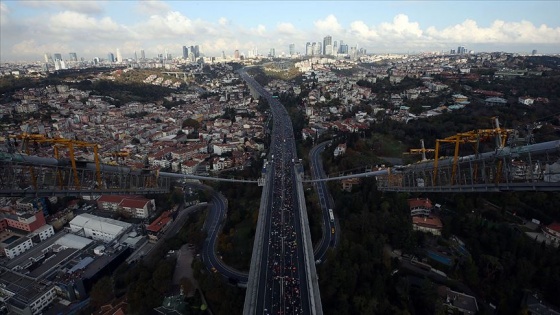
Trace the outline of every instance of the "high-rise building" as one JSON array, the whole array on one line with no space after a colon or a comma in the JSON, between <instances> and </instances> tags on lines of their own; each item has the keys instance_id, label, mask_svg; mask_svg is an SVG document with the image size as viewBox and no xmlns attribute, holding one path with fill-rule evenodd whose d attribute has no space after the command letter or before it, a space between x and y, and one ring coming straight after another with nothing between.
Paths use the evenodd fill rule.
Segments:
<instances>
[{"instance_id":1,"label":"high-rise building","mask_svg":"<svg viewBox=\"0 0 560 315\"><path fill-rule=\"evenodd\" d=\"M55 70L58 70L67 69L66 65L64 61L60 59L56 59L54 65L55 63Z\"/></svg>"},{"instance_id":2,"label":"high-rise building","mask_svg":"<svg viewBox=\"0 0 560 315\"><path fill-rule=\"evenodd\" d=\"M332 47L333 53L333 55L335 55L339 52L338 50L338 46L337 41L334 41L333 44L333 49Z\"/></svg>"},{"instance_id":3,"label":"high-rise building","mask_svg":"<svg viewBox=\"0 0 560 315\"><path fill-rule=\"evenodd\" d=\"M457 50L457 54L460 55L462 55L466 53L466 48L463 46L459 46Z\"/></svg>"},{"instance_id":4,"label":"high-rise building","mask_svg":"<svg viewBox=\"0 0 560 315\"><path fill-rule=\"evenodd\" d=\"M330 35L328 35L324 37L323 42L323 47L322 54L325 55L332 55L332 38ZM328 51L329 45L331 50L331 51Z\"/></svg>"},{"instance_id":5,"label":"high-rise building","mask_svg":"<svg viewBox=\"0 0 560 315\"><path fill-rule=\"evenodd\" d=\"M537 50L535 49L536 50L532 50L532 54L533 56L537 55Z\"/></svg>"},{"instance_id":6,"label":"high-rise building","mask_svg":"<svg viewBox=\"0 0 560 315\"><path fill-rule=\"evenodd\" d=\"M77 54L73 52L71 52L70 54L69 52L70 61L78 61Z\"/></svg>"},{"instance_id":7,"label":"high-rise building","mask_svg":"<svg viewBox=\"0 0 560 315\"><path fill-rule=\"evenodd\" d=\"M53 58L52 57L49 53L45 53L44 56L45 61L46 63L53 62Z\"/></svg>"},{"instance_id":8,"label":"high-rise building","mask_svg":"<svg viewBox=\"0 0 560 315\"><path fill-rule=\"evenodd\" d=\"M289 55L291 56L295 55L295 43L294 45L293 43L289 45Z\"/></svg>"},{"instance_id":9,"label":"high-rise building","mask_svg":"<svg viewBox=\"0 0 560 315\"><path fill-rule=\"evenodd\" d=\"M307 42L306 44L305 55L309 56L313 54L312 46L310 42Z\"/></svg>"},{"instance_id":10,"label":"high-rise building","mask_svg":"<svg viewBox=\"0 0 560 315\"><path fill-rule=\"evenodd\" d=\"M182 49L182 57L183 59L187 59L188 57L188 48L187 46L183 46Z\"/></svg>"},{"instance_id":11,"label":"high-rise building","mask_svg":"<svg viewBox=\"0 0 560 315\"><path fill-rule=\"evenodd\" d=\"M54 55L54 59L55 61L58 60L62 60L62 55L59 53L55 53Z\"/></svg>"},{"instance_id":12,"label":"high-rise building","mask_svg":"<svg viewBox=\"0 0 560 315\"><path fill-rule=\"evenodd\" d=\"M123 61L123 58L119 48L117 48L116 51L116 61L120 63L124 62Z\"/></svg>"},{"instance_id":13,"label":"high-rise building","mask_svg":"<svg viewBox=\"0 0 560 315\"><path fill-rule=\"evenodd\" d=\"M143 49L140 51L141 55L141 59L144 60L146 59L145 55L145 51Z\"/></svg>"},{"instance_id":14,"label":"high-rise building","mask_svg":"<svg viewBox=\"0 0 560 315\"><path fill-rule=\"evenodd\" d=\"M269 57L274 58L276 56L275 52L275 48L271 48L269 53Z\"/></svg>"},{"instance_id":15,"label":"high-rise building","mask_svg":"<svg viewBox=\"0 0 560 315\"><path fill-rule=\"evenodd\" d=\"M313 54L314 55L321 55L323 50L322 49L322 44L321 42L317 42L315 46L315 48Z\"/></svg>"},{"instance_id":16,"label":"high-rise building","mask_svg":"<svg viewBox=\"0 0 560 315\"><path fill-rule=\"evenodd\" d=\"M342 44L342 41L339 47L339 53L342 54L348 54L349 51L348 46L347 44Z\"/></svg>"},{"instance_id":17,"label":"high-rise building","mask_svg":"<svg viewBox=\"0 0 560 315\"><path fill-rule=\"evenodd\" d=\"M239 60L240 58L240 54L239 50L236 49L234 52L234 59Z\"/></svg>"},{"instance_id":18,"label":"high-rise building","mask_svg":"<svg viewBox=\"0 0 560 315\"><path fill-rule=\"evenodd\" d=\"M108 62L112 63L115 62L114 54L110 52L109 52L107 56L107 58Z\"/></svg>"},{"instance_id":19,"label":"high-rise building","mask_svg":"<svg viewBox=\"0 0 560 315\"><path fill-rule=\"evenodd\" d=\"M134 51L134 58L135 62L138 62L138 56L136 51Z\"/></svg>"}]
</instances>

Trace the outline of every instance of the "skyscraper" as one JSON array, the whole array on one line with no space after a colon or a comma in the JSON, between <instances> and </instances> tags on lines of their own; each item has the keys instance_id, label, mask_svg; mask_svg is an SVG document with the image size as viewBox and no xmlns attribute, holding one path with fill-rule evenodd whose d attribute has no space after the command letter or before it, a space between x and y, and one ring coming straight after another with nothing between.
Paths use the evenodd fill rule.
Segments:
<instances>
[{"instance_id":1,"label":"skyscraper","mask_svg":"<svg viewBox=\"0 0 560 315\"><path fill-rule=\"evenodd\" d=\"M305 55L309 56L313 54L313 50L312 46L310 42L307 42L306 45Z\"/></svg>"},{"instance_id":2,"label":"skyscraper","mask_svg":"<svg viewBox=\"0 0 560 315\"><path fill-rule=\"evenodd\" d=\"M324 37L323 42L323 47L322 54L325 55L332 55L332 37L329 35L328 35ZM330 49L330 51L327 50Z\"/></svg>"},{"instance_id":3,"label":"skyscraper","mask_svg":"<svg viewBox=\"0 0 560 315\"><path fill-rule=\"evenodd\" d=\"M69 52L70 61L78 61L77 54L73 52L71 52L70 54Z\"/></svg>"},{"instance_id":4,"label":"skyscraper","mask_svg":"<svg viewBox=\"0 0 560 315\"><path fill-rule=\"evenodd\" d=\"M295 43L294 45L293 43L289 45L289 55L291 56L295 55Z\"/></svg>"},{"instance_id":5,"label":"skyscraper","mask_svg":"<svg viewBox=\"0 0 560 315\"><path fill-rule=\"evenodd\" d=\"M322 54L323 50L322 49L322 44L321 42L317 42L315 46L315 48L313 54L313 55L317 55L317 56Z\"/></svg>"},{"instance_id":6,"label":"skyscraper","mask_svg":"<svg viewBox=\"0 0 560 315\"><path fill-rule=\"evenodd\" d=\"M54 59L55 61L58 60L62 60L62 55L59 53L55 53L54 55Z\"/></svg>"},{"instance_id":7,"label":"skyscraper","mask_svg":"<svg viewBox=\"0 0 560 315\"><path fill-rule=\"evenodd\" d=\"M236 49L234 52L234 59L238 60L239 58L240 60L240 54L239 50Z\"/></svg>"},{"instance_id":8,"label":"skyscraper","mask_svg":"<svg viewBox=\"0 0 560 315\"><path fill-rule=\"evenodd\" d=\"M145 52L142 48L141 53L141 59L144 60L146 59L145 54Z\"/></svg>"},{"instance_id":9,"label":"skyscraper","mask_svg":"<svg viewBox=\"0 0 560 315\"><path fill-rule=\"evenodd\" d=\"M188 48L187 46L183 46L182 49L183 50L182 57L183 59L187 59L188 57Z\"/></svg>"},{"instance_id":10,"label":"skyscraper","mask_svg":"<svg viewBox=\"0 0 560 315\"><path fill-rule=\"evenodd\" d=\"M274 58L276 54L275 53L275 48L271 48L269 53L269 57L270 57Z\"/></svg>"},{"instance_id":11,"label":"skyscraper","mask_svg":"<svg viewBox=\"0 0 560 315\"><path fill-rule=\"evenodd\" d=\"M52 57L49 53L45 53L44 55L45 61L46 63L53 62L53 58Z\"/></svg>"},{"instance_id":12,"label":"skyscraper","mask_svg":"<svg viewBox=\"0 0 560 315\"><path fill-rule=\"evenodd\" d=\"M110 52L109 52L107 56L107 58L108 62L112 63L115 62L114 54Z\"/></svg>"},{"instance_id":13,"label":"skyscraper","mask_svg":"<svg viewBox=\"0 0 560 315\"><path fill-rule=\"evenodd\" d=\"M339 52L338 50L338 46L337 41L334 41L332 51L333 51L333 55L335 55Z\"/></svg>"},{"instance_id":14,"label":"skyscraper","mask_svg":"<svg viewBox=\"0 0 560 315\"><path fill-rule=\"evenodd\" d=\"M117 48L116 51L116 61L120 63L123 62L122 54L121 53L119 48Z\"/></svg>"}]
</instances>

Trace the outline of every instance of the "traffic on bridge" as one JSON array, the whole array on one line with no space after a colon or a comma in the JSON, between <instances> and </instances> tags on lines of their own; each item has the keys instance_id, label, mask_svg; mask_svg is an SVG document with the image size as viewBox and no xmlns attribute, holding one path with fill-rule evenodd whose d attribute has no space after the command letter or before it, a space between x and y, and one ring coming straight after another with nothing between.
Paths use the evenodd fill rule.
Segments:
<instances>
[{"instance_id":1,"label":"traffic on bridge","mask_svg":"<svg viewBox=\"0 0 560 315\"><path fill-rule=\"evenodd\" d=\"M265 185L262 198L268 202L259 216L265 216L259 223L258 231L262 231L262 235L256 234L253 254L260 257L252 260L247 293L245 300L244 314L322 314L320 299L309 231L306 221L305 204L302 200L301 193L296 184L299 176L296 172L296 152L291 119L282 105L242 70L240 75L258 94L266 98L270 106L273 118L271 149L269 154L270 164L267 171L272 172L272 182Z\"/></svg>"}]
</instances>

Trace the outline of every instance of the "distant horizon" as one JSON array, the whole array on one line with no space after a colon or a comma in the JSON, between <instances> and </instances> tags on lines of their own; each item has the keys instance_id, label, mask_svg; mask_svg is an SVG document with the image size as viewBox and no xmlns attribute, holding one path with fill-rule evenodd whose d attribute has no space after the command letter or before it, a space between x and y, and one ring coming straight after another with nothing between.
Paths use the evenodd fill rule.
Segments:
<instances>
[{"instance_id":1,"label":"distant horizon","mask_svg":"<svg viewBox=\"0 0 560 315\"><path fill-rule=\"evenodd\" d=\"M475 52L506 52L528 54L535 50L540 54L560 54L560 22L555 15L560 11L560 2L556 1L398 1L394 2L376 1L295 1L291 2L265 1L209 1L205 2L151 1L0 1L0 62L32 62L44 60L44 54L60 53L66 61L72 51L87 61L97 57L104 59L119 48L124 59L130 59L143 48L148 59L167 52L174 58L182 55L182 46L200 45L206 56L232 56L236 49L246 56L257 46L260 55L267 55L272 47L278 55L288 52L288 45L294 43L296 52L305 55L306 42L322 42L326 35L332 36L333 43L342 41L350 47L365 48L368 54L415 54L433 52L449 52L460 46Z\"/></svg>"},{"instance_id":2,"label":"distant horizon","mask_svg":"<svg viewBox=\"0 0 560 315\"><path fill-rule=\"evenodd\" d=\"M377 53L368 51L367 56L398 55L408 55L413 56L417 55L441 53L441 52L432 51L404 52L397 52ZM490 51L476 51L471 54L479 54L502 53L524 55L532 55L532 51L515 51L494 50ZM0 64L21 63L45 63L44 54L35 60L0 60ZM335 59L338 57L326 55L302 55L291 58L288 55L284 56L279 55L273 58L295 59L300 58L331 58ZM533 56L560 56L560 52L548 53L540 53L537 48L537 53ZM106 60L108 56L97 56L89 58L84 58L84 62L91 61L95 58L99 58L102 60ZM157 59L157 56L150 56L146 55L146 60ZM64 62L73 62L66 58L62 52ZM220 57L216 55L204 55L204 57ZM82 62L79 58L83 58L77 52L78 62ZM258 56L262 58L271 58L263 54ZM174 60L180 56L174 54L172 56ZM128 60L130 59L134 60L134 57L122 57ZM447 51L442 55L452 55ZM464 54L464 56L471 55L468 53ZM232 55L229 56L233 59ZM118 63L114 62L117 66ZM454 55L458 56L460 55L456 54ZM245 57L247 59L251 58ZM54 53L49 54L53 55Z\"/></svg>"}]
</instances>

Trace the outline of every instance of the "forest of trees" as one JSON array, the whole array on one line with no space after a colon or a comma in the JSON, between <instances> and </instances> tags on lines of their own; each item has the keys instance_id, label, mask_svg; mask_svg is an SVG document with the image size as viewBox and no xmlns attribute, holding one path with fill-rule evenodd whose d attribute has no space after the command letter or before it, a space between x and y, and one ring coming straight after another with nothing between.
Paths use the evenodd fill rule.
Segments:
<instances>
[{"instance_id":1,"label":"forest of trees","mask_svg":"<svg viewBox=\"0 0 560 315\"><path fill-rule=\"evenodd\" d=\"M330 190L336 203L335 214L339 218L342 232L340 246L330 253L326 261L318 269L324 314L393 314L397 313L426 314L443 313L442 301L437 295L437 284L419 275L411 274L402 270L396 275L391 276L391 272L399 267L398 262L390 257L390 249L400 249L404 252L417 255L422 253L424 244L432 237L412 231L407 199L419 195L411 194L383 193L376 190L375 179L365 179L349 193L341 191L339 184L331 182ZM511 213L539 219L546 223L560 219L560 193L531 192L493 194L424 194L435 202L444 202L450 211L441 215L444 226L442 242L452 234L464 241L471 254L471 259L459 262L446 272L458 283L465 283L479 299L480 313L489 313L488 303L495 305L499 314L515 314L523 311L522 299L526 292L539 292L550 303L559 305L560 285L560 249L547 246L527 237L511 217ZM331 162L334 145L324 153L325 166L334 171L338 165L353 165L354 154L348 154ZM355 150L357 145L364 140L350 141L349 150ZM488 202L497 205L498 209L485 207ZM453 288L452 283L445 284Z\"/></svg>"}]
</instances>

